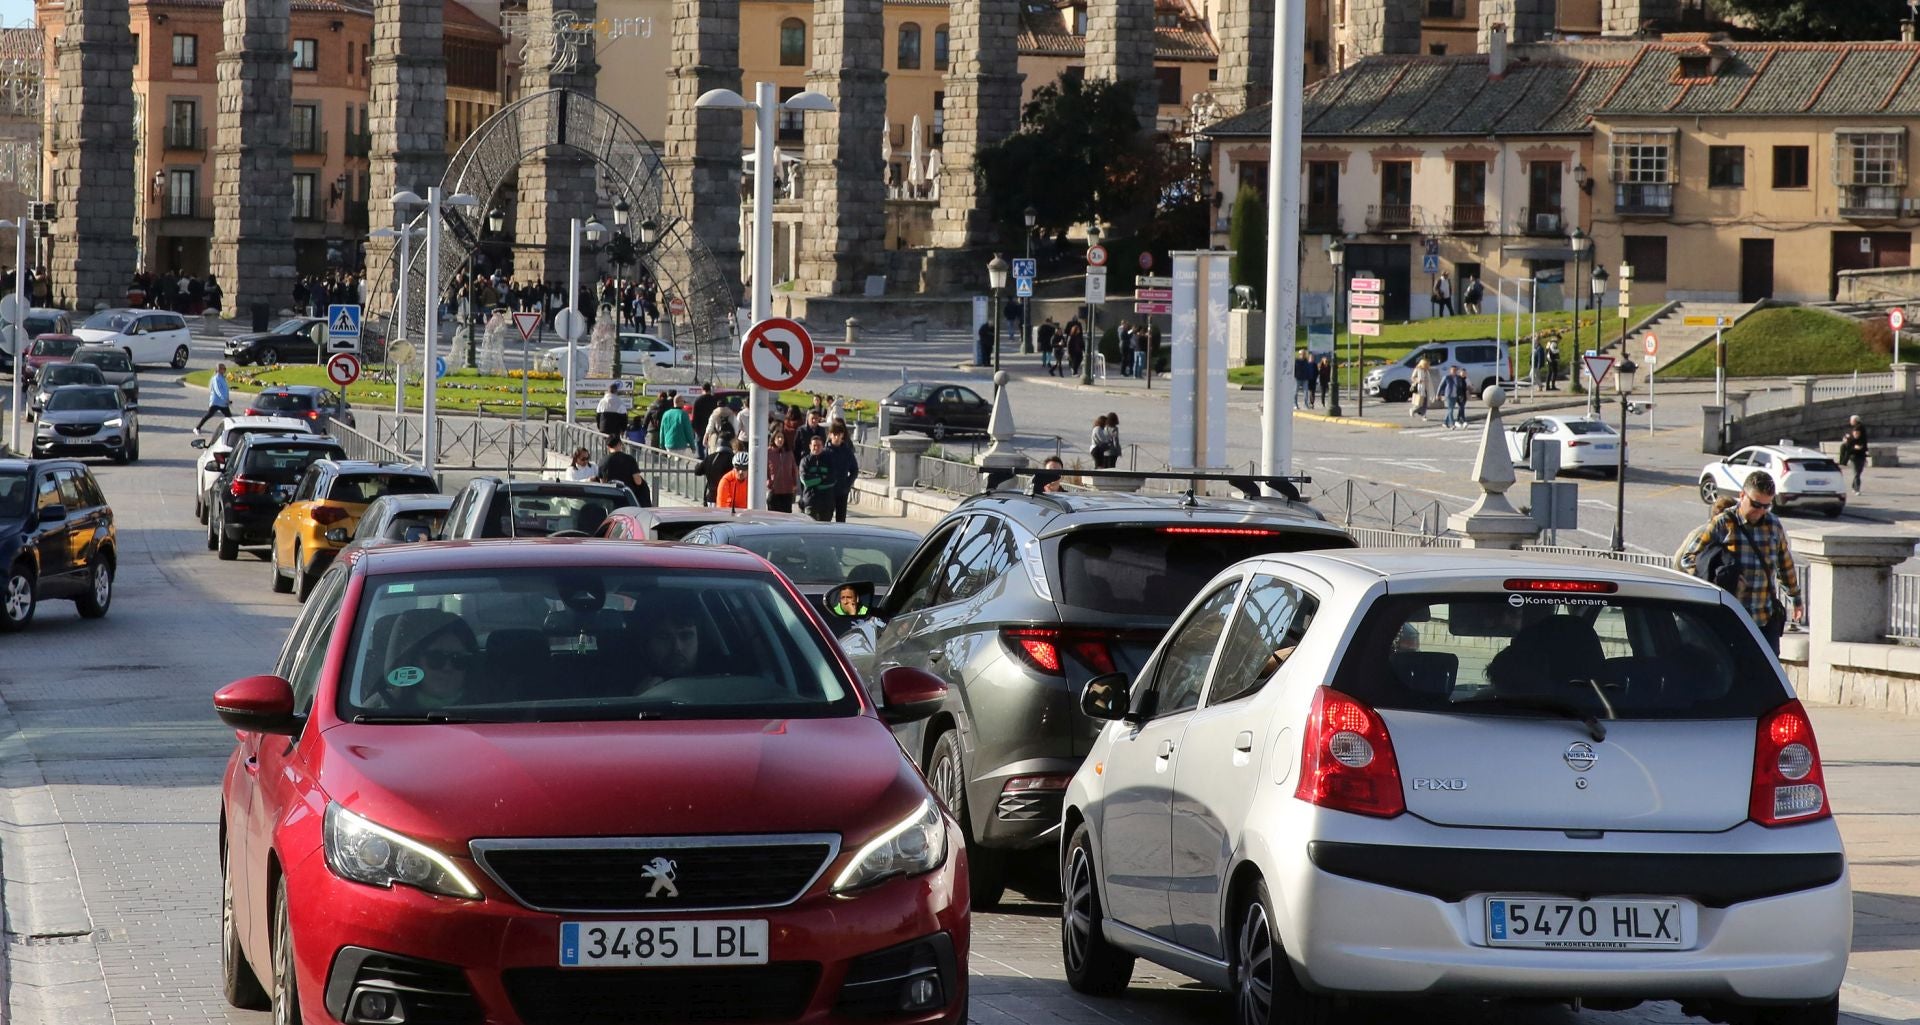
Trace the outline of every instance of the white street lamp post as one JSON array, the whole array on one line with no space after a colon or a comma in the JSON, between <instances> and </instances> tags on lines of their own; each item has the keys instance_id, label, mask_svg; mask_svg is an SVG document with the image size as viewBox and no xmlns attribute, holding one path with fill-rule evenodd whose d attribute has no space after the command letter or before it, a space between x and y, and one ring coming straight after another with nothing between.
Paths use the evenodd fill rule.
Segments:
<instances>
[{"instance_id":1,"label":"white street lamp post","mask_svg":"<svg viewBox=\"0 0 1920 1025\"><path fill-rule=\"evenodd\" d=\"M592 216L584 222L576 216L570 223L570 246L567 309L572 315L566 334L567 352L564 380L565 395L563 399L565 422L572 423L578 349L577 336L584 323L584 311L579 309L580 282L580 259L583 235L591 241L598 241L605 233L605 227Z\"/></svg>"},{"instance_id":2,"label":"white street lamp post","mask_svg":"<svg viewBox=\"0 0 1920 1025\"><path fill-rule=\"evenodd\" d=\"M755 100L749 101L733 90L715 89L700 95L695 108L754 112L755 118L754 219L750 319L757 324L772 316L772 207L774 148L779 110L834 112L833 102L823 94L808 90L779 102L776 83L760 82L755 86ZM768 404L764 389L749 379L748 409L749 509L764 509L767 498L767 462Z\"/></svg>"},{"instance_id":3,"label":"white street lamp post","mask_svg":"<svg viewBox=\"0 0 1920 1025\"><path fill-rule=\"evenodd\" d=\"M437 366L439 339L440 253L442 209L448 207L471 207L480 205L478 198L465 194L445 196L438 186L429 188L427 199L427 262L424 295L422 361L422 466L430 473L435 473L437 464L437 429L436 420ZM418 203L418 197L407 192L395 197L396 207L406 198Z\"/></svg>"},{"instance_id":4,"label":"white street lamp post","mask_svg":"<svg viewBox=\"0 0 1920 1025\"><path fill-rule=\"evenodd\" d=\"M17 458L32 454L21 450L24 361L26 356L24 321L26 309L30 302L26 285L26 238L33 222L24 216L15 221L0 220L0 228L13 228L16 234L15 279L14 308L12 320L13 360L9 422L9 447Z\"/></svg>"},{"instance_id":5,"label":"white street lamp post","mask_svg":"<svg viewBox=\"0 0 1920 1025\"><path fill-rule=\"evenodd\" d=\"M398 239L398 252L394 325L387 342L389 357L395 346L406 338L408 319L408 290L406 286L406 276L410 260L410 245L412 240L422 234L422 229L414 227L403 212L396 218L403 226L376 229L370 233L371 238ZM404 387L396 375L395 400L395 417L404 415ZM404 205L397 196L394 202L397 210ZM405 205L409 208L422 202L415 197L413 202ZM412 193L401 193L408 197Z\"/></svg>"}]
</instances>

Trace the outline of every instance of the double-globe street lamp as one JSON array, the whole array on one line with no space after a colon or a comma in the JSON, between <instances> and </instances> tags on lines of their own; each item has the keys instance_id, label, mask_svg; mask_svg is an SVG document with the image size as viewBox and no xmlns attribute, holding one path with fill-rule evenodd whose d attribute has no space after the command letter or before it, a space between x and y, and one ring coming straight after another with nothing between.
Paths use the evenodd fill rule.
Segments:
<instances>
[{"instance_id":1,"label":"double-globe street lamp","mask_svg":"<svg viewBox=\"0 0 1920 1025\"><path fill-rule=\"evenodd\" d=\"M1583 230L1576 225L1569 234L1569 242L1575 258L1571 283L1574 294L1573 340L1571 350L1567 355L1572 380L1578 381L1578 370L1573 368L1573 361L1579 360L1585 355L1580 346L1581 322L1585 309L1580 292L1582 278L1581 269L1591 245L1591 240ZM1597 416L1599 412L1599 403L1596 384L1594 392L1589 398L1592 414ZM1599 327L1596 322L1596 336Z\"/></svg>"},{"instance_id":2,"label":"double-globe street lamp","mask_svg":"<svg viewBox=\"0 0 1920 1025\"><path fill-rule=\"evenodd\" d=\"M561 312L566 318L565 324L555 324L566 341L567 351L564 373L564 394L565 418L570 424L573 420L573 406L578 354L578 336L585 332L586 318L580 307L580 258L583 238L596 242L607 234L607 229L596 217L590 216L584 221L576 216L570 220L568 306Z\"/></svg>"},{"instance_id":3,"label":"double-globe street lamp","mask_svg":"<svg viewBox=\"0 0 1920 1025\"><path fill-rule=\"evenodd\" d=\"M1334 278L1335 291L1333 316L1335 338L1337 343L1341 325L1341 309L1342 293L1345 282L1344 276L1345 246L1337 237L1329 244L1327 251ZM1340 353L1336 344L1330 389L1328 415L1338 417L1343 415L1340 398ZM1360 401L1356 390L1356 399Z\"/></svg>"},{"instance_id":4,"label":"double-globe street lamp","mask_svg":"<svg viewBox=\"0 0 1920 1025\"><path fill-rule=\"evenodd\" d=\"M1007 282L1009 263L997 252L987 266L989 283L993 300L989 324L991 332L992 364L997 372L1000 368L1001 331L1000 323L1002 295Z\"/></svg>"},{"instance_id":5,"label":"double-globe street lamp","mask_svg":"<svg viewBox=\"0 0 1920 1025\"><path fill-rule=\"evenodd\" d=\"M404 226L409 211L422 206L426 207L426 270L422 357L422 413L421 464L430 474L436 470L437 461L436 403L440 308L440 247L443 209L479 207L480 199L464 193L444 195L440 187L429 187L425 200L411 191L398 192L392 199L397 221ZM404 291L406 267L401 267L399 286Z\"/></svg>"},{"instance_id":6,"label":"double-globe street lamp","mask_svg":"<svg viewBox=\"0 0 1920 1025\"><path fill-rule=\"evenodd\" d=\"M8 445L15 457L32 454L21 450L23 427L21 414L23 403L23 382L26 353L24 319L27 307L32 303L26 281L26 238L34 223L26 216L15 220L0 220L0 228L12 228L16 233L15 286L10 327L13 365L9 422Z\"/></svg>"}]
</instances>

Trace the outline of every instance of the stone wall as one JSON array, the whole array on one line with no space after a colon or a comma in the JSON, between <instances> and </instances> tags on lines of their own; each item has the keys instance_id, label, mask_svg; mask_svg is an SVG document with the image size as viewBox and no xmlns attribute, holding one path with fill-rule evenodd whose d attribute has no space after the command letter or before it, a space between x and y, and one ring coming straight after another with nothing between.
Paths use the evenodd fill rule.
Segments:
<instances>
[{"instance_id":1,"label":"stone wall","mask_svg":"<svg viewBox=\"0 0 1920 1025\"><path fill-rule=\"evenodd\" d=\"M1908 301L1920 296L1920 267L1897 267L1857 270L1845 270L1838 272L1838 301L1862 303L1889 301Z\"/></svg>"},{"instance_id":2,"label":"stone wall","mask_svg":"<svg viewBox=\"0 0 1920 1025\"><path fill-rule=\"evenodd\" d=\"M836 113L805 115L807 228L804 232L799 288L813 294L859 294L867 274L878 273L885 242L885 188L880 143L888 129L886 121L886 74L882 65L885 37L881 0L814 0L813 58L808 87L834 102Z\"/></svg>"},{"instance_id":3,"label":"stone wall","mask_svg":"<svg viewBox=\"0 0 1920 1025\"><path fill-rule=\"evenodd\" d=\"M1729 454L1747 445L1771 444L1788 437L1797 444L1813 447L1822 441L1838 440L1844 432L1850 415L1860 415L1875 439L1920 437L1920 387L1916 387L1916 378L1920 378L1920 364L1897 364L1895 373L1904 375L1904 387L1891 391L1800 403L1793 406L1754 413L1729 420L1721 454ZM1811 378L1797 379L1811 383Z\"/></svg>"},{"instance_id":4,"label":"stone wall","mask_svg":"<svg viewBox=\"0 0 1920 1025\"><path fill-rule=\"evenodd\" d=\"M1678 14L1678 0L1602 0L1602 33L1611 36L1619 35L1628 36L1638 34L1647 22L1676 18Z\"/></svg>"},{"instance_id":5,"label":"stone wall","mask_svg":"<svg viewBox=\"0 0 1920 1025\"><path fill-rule=\"evenodd\" d=\"M736 0L674 0L672 27L672 66L666 70L669 98L663 160L668 186L690 231L711 253L723 278L731 284L736 302L741 294L740 193L743 145L742 118L734 111L697 111L693 105L700 95L715 88L742 90L739 56L739 6ZM672 246L662 249L662 268L671 279L684 284L692 278L687 247Z\"/></svg>"},{"instance_id":6,"label":"stone wall","mask_svg":"<svg viewBox=\"0 0 1920 1025\"><path fill-rule=\"evenodd\" d=\"M1368 56L1383 54L1416 54L1420 52L1421 30L1421 0L1349 0L1347 24L1343 37L1349 48L1346 58L1348 67Z\"/></svg>"},{"instance_id":7,"label":"stone wall","mask_svg":"<svg viewBox=\"0 0 1920 1025\"><path fill-rule=\"evenodd\" d=\"M1218 102L1233 111L1241 111L1264 104L1271 93L1275 44L1275 0L1220 0L1218 8L1218 37L1220 48L1217 83L1212 90Z\"/></svg>"},{"instance_id":8,"label":"stone wall","mask_svg":"<svg viewBox=\"0 0 1920 1025\"><path fill-rule=\"evenodd\" d=\"M994 236L989 203L974 165L981 149L1015 132L1019 123L1023 78L1018 72L1018 11L1016 5L998 0L952 0L948 9L950 32L950 62L945 95L945 126L939 204L933 223L933 245L950 250L986 245Z\"/></svg>"},{"instance_id":9,"label":"stone wall","mask_svg":"<svg viewBox=\"0 0 1920 1025\"><path fill-rule=\"evenodd\" d=\"M440 0L379 0L375 7L369 112L370 148L369 222L374 228L391 224L391 197L401 191L411 191L425 199L428 188L439 185L445 173L445 65L442 42L442 6ZM388 273L392 243L383 239L370 239L367 246L368 296L374 309L388 309L395 282ZM412 309L413 329L417 331L422 311Z\"/></svg>"},{"instance_id":10,"label":"stone wall","mask_svg":"<svg viewBox=\"0 0 1920 1025\"><path fill-rule=\"evenodd\" d=\"M57 301L70 302L80 311L123 302L135 269L134 207L141 193L135 179L134 100L130 89L134 57L126 0L66 0L64 29L54 51L58 92L48 98L49 110L57 103L61 115L54 119L54 137L61 164L53 174L52 196L57 205L51 260L52 288Z\"/></svg>"},{"instance_id":11,"label":"stone wall","mask_svg":"<svg viewBox=\"0 0 1920 1025\"><path fill-rule=\"evenodd\" d=\"M1089 4L1085 50L1085 72L1087 79L1127 82L1135 86L1135 107L1142 129L1150 131L1156 127L1158 108L1158 84L1155 75L1155 6L1153 0L1104 0Z\"/></svg>"},{"instance_id":12,"label":"stone wall","mask_svg":"<svg viewBox=\"0 0 1920 1025\"><path fill-rule=\"evenodd\" d=\"M569 278L571 220L594 217L598 202L595 160L576 150L555 146L522 161L518 173L515 274L519 279L563 283ZM560 41L553 52L534 55L522 71L520 95L527 98L553 89L591 98L595 96L597 65L592 44L577 44L555 32ZM527 107L523 138L565 140L571 96ZM597 0L529 0L527 17L532 24L554 25L556 17L570 12L576 22L591 23L597 19ZM595 262L583 255L580 273L583 287L595 280ZM485 206L498 202L497 197L479 197ZM596 147L595 140L579 140L582 146ZM610 210L600 218L611 227Z\"/></svg>"},{"instance_id":13,"label":"stone wall","mask_svg":"<svg viewBox=\"0 0 1920 1025\"><path fill-rule=\"evenodd\" d=\"M241 314L264 302L272 310L287 302L294 282L294 253L290 225L293 197L290 127L292 96L289 6L286 0L225 0L223 26L224 48L217 60L218 96L217 128L218 144L214 153L213 196L214 220L210 267L225 289L227 308ZM317 191L311 198L317 213L325 199Z\"/></svg>"},{"instance_id":14,"label":"stone wall","mask_svg":"<svg viewBox=\"0 0 1920 1025\"><path fill-rule=\"evenodd\" d=\"M1550 39L1556 30L1557 12L1557 0L1483 0L1479 9L1479 27L1476 47L1478 52L1487 53L1490 49L1491 27L1495 24L1506 24L1509 42L1514 45L1524 45Z\"/></svg>"}]
</instances>

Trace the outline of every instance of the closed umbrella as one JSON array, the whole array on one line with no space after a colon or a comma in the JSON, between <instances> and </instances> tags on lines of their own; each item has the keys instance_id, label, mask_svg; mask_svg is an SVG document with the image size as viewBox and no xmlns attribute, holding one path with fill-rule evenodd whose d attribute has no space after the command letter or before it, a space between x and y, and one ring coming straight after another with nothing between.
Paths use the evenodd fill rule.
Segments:
<instances>
[{"instance_id":1,"label":"closed umbrella","mask_svg":"<svg viewBox=\"0 0 1920 1025\"><path fill-rule=\"evenodd\" d=\"M906 171L906 178L911 190L910 194L917 195L917 190L922 179L921 172L922 150L922 130L920 117L916 114L911 118L908 160Z\"/></svg>"},{"instance_id":2,"label":"closed umbrella","mask_svg":"<svg viewBox=\"0 0 1920 1025\"><path fill-rule=\"evenodd\" d=\"M891 179L891 164L893 153L889 127L883 123L882 128L882 143L881 152L883 180L890 186L896 185Z\"/></svg>"},{"instance_id":3,"label":"closed umbrella","mask_svg":"<svg viewBox=\"0 0 1920 1025\"><path fill-rule=\"evenodd\" d=\"M926 158L925 175L930 184L930 196L935 199L939 198L940 176L943 161L941 149L935 148L930 150Z\"/></svg>"}]
</instances>

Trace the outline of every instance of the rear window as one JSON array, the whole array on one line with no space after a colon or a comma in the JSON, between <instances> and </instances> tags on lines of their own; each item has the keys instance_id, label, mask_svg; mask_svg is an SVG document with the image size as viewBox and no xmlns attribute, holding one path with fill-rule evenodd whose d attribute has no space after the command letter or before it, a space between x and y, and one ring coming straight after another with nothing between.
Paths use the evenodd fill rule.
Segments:
<instances>
[{"instance_id":1,"label":"rear window","mask_svg":"<svg viewBox=\"0 0 1920 1025\"><path fill-rule=\"evenodd\" d=\"M1498 349L1492 345L1466 345L1459 347L1456 351L1457 359L1461 362L1467 364L1492 364L1496 359Z\"/></svg>"},{"instance_id":2,"label":"rear window","mask_svg":"<svg viewBox=\"0 0 1920 1025\"><path fill-rule=\"evenodd\" d=\"M679 541L695 530L708 524L700 521L689 520L661 522L656 524L653 531L655 539L665 541Z\"/></svg>"},{"instance_id":3,"label":"rear window","mask_svg":"<svg viewBox=\"0 0 1920 1025\"><path fill-rule=\"evenodd\" d=\"M562 531L575 530L589 534L595 532L614 509L634 503L631 499L606 493L554 492L521 492L495 496L480 537L543 537Z\"/></svg>"},{"instance_id":4,"label":"rear window","mask_svg":"<svg viewBox=\"0 0 1920 1025\"><path fill-rule=\"evenodd\" d=\"M1615 434L1614 430L1610 426L1596 421L1583 420L1565 421L1565 427L1568 432L1576 435L1599 434Z\"/></svg>"},{"instance_id":5,"label":"rear window","mask_svg":"<svg viewBox=\"0 0 1920 1025\"><path fill-rule=\"evenodd\" d=\"M91 365L112 372L129 372L133 370L131 362L123 352L108 352L82 353L74 357L75 362Z\"/></svg>"},{"instance_id":6,"label":"rear window","mask_svg":"<svg viewBox=\"0 0 1920 1025\"><path fill-rule=\"evenodd\" d=\"M1381 709L1603 719L1715 719L1756 717L1786 701L1785 692L1762 647L1733 610L1724 606L1591 594L1480 593L1383 597L1369 610L1335 676L1334 687Z\"/></svg>"},{"instance_id":7,"label":"rear window","mask_svg":"<svg viewBox=\"0 0 1920 1025\"><path fill-rule=\"evenodd\" d=\"M921 383L900 386L889 398L899 401L922 401L934 390L932 385Z\"/></svg>"},{"instance_id":8,"label":"rear window","mask_svg":"<svg viewBox=\"0 0 1920 1025\"><path fill-rule=\"evenodd\" d=\"M285 447L279 446L255 446L247 451L241 474L251 479L280 484L294 484L310 464L323 457L344 458L344 453L337 448L306 446Z\"/></svg>"},{"instance_id":9,"label":"rear window","mask_svg":"<svg viewBox=\"0 0 1920 1025\"><path fill-rule=\"evenodd\" d=\"M39 337L34 339L28 354L36 356L72 356L81 343L80 339L69 337L61 338Z\"/></svg>"},{"instance_id":10,"label":"rear window","mask_svg":"<svg viewBox=\"0 0 1920 1025\"><path fill-rule=\"evenodd\" d=\"M388 494L437 494L438 489L433 479L416 474L396 473L362 473L358 474L343 474L335 479L327 497L332 501L366 504Z\"/></svg>"},{"instance_id":11,"label":"rear window","mask_svg":"<svg viewBox=\"0 0 1920 1025\"><path fill-rule=\"evenodd\" d=\"M267 392L256 396L252 408L269 411L305 411L313 408L312 396L304 393L279 393Z\"/></svg>"},{"instance_id":12,"label":"rear window","mask_svg":"<svg viewBox=\"0 0 1920 1025\"><path fill-rule=\"evenodd\" d=\"M1791 459L1788 464L1789 468L1813 472L1839 472L1840 468L1833 460L1825 458L1816 458L1812 459Z\"/></svg>"},{"instance_id":13,"label":"rear window","mask_svg":"<svg viewBox=\"0 0 1920 1025\"><path fill-rule=\"evenodd\" d=\"M1118 615L1171 618L1179 613L1209 580L1233 563L1258 555L1354 546L1345 535L1258 527L1181 525L1157 527L1098 528L1073 531L1059 542L1059 558L1062 601L1068 605Z\"/></svg>"},{"instance_id":14,"label":"rear window","mask_svg":"<svg viewBox=\"0 0 1920 1025\"><path fill-rule=\"evenodd\" d=\"M47 317L28 317L23 319L23 325L29 337L34 338L43 333L54 331L60 324L55 318Z\"/></svg>"},{"instance_id":15,"label":"rear window","mask_svg":"<svg viewBox=\"0 0 1920 1025\"><path fill-rule=\"evenodd\" d=\"M445 515L445 510L427 509L405 511L394 514L387 522L381 533L382 537L389 540L403 540L409 528L424 527L430 537L440 531Z\"/></svg>"}]
</instances>

